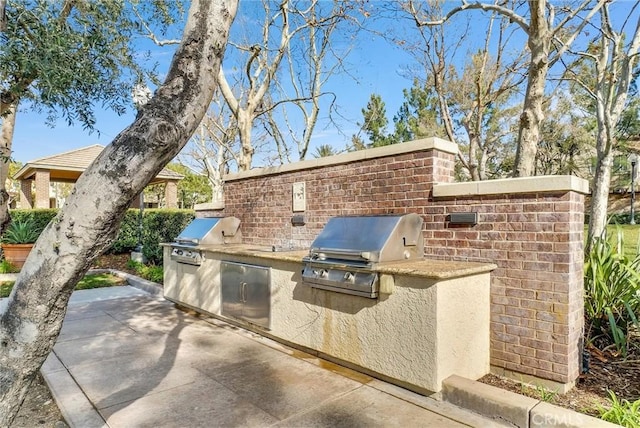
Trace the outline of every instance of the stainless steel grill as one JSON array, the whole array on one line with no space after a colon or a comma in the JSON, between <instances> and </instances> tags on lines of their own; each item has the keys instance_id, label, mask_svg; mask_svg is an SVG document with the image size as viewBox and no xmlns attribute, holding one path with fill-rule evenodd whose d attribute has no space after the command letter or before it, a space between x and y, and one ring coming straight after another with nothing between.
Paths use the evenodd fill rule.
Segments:
<instances>
[{"instance_id":1,"label":"stainless steel grill","mask_svg":"<svg viewBox=\"0 0 640 428\"><path fill-rule=\"evenodd\" d=\"M333 291L371 298L377 298L379 290L379 279L375 269L379 264L392 261L419 259L423 257L424 245L422 234L423 219L416 214L405 214L403 215L366 216L343 216L331 218L312 244L308 256L303 259L304 265L302 276L303 282L313 287Z\"/></svg>"},{"instance_id":2,"label":"stainless steel grill","mask_svg":"<svg viewBox=\"0 0 640 428\"><path fill-rule=\"evenodd\" d=\"M183 230L172 244L171 259L179 263L184 263L194 265L200 265L203 259L202 255L201 246L208 245L218 245L242 242L242 236L239 228L240 220L235 217L213 217L211 218L196 218Z\"/></svg>"}]
</instances>

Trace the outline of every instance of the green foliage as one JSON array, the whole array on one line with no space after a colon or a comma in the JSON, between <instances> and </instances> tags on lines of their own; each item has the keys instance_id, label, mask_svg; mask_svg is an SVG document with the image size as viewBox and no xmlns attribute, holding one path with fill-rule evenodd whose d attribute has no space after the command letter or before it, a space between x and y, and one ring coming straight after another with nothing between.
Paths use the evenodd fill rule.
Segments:
<instances>
[{"instance_id":1,"label":"green foliage","mask_svg":"<svg viewBox=\"0 0 640 428\"><path fill-rule=\"evenodd\" d=\"M143 231L142 235L143 255L152 263L162 263L162 248L159 244L163 242L173 242L178 235L195 216L192 210L146 209L143 216ZM116 240L109 251L117 254L135 250L138 245L140 229L139 228L139 210L135 209L130 209L126 213Z\"/></svg>"},{"instance_id":2,"label":"green foliage","mask_svg":"<svg viewBox=\"0 0 640 428\"><path fill-rule=\"evenodd\" d=\"M116 239L109 250L109 252L119 254L133 251L137 247L139 239L139 209L129 209L125 214L121 223Z\"/></svg>"},{"instance_id":3,"label":"green foliage","mask_svg":"<svg viewBox=\"0 0 640 428\"><path fill-rule=\"evenodd\" d=\"M127 261L127 267L136 271L137 274L143 278L156 283L163 284L163 276L164 274L162 266L150 265L146 265L142 263L132 260Z\"/></svg>"},{"instance_id":4,"label":"green foliage","mask_svg":"<svg viewBox=\"0 0 640 428\"><path fill-rule=\"evenodd\" d=\"M191 169L183 165L175 163L167 164L167 168L184 176L184 178L178 182L177 191L179 206L185 209L192 209L195 204L211 201L212 195L212 191L210 183L206 176L194 173Z\"/></svg>"},{"instance_id":5,"label":"green foliage","mask_svg":"<svg viewBox=\"0 0 640 428\"><path fill-rule=\"evenodd\" d=\"M56 209L16 209L14 210L10 210L10 216L12 221L23 222L27 221L32 223L35 230L40 234L48 224L57 214L58 210Z\"/></svg>"},{"instance_id":6,"label":"green foliage","mask_svg":"<svg viewBox=\"0 0 640 428\"><path fill-rule=\"evenodd\" d=\"M624 255L622 234L618 232L616 243L604 237L596 239L592 245L591 251L586 256L584 271L586 338L594 344L602 343L606 346L613 344L618 352L625 355L627 351L629 327L633 324L638 325L638 316L640 308L640 254L632 259Z\"/></svg>"},{"instance_id":7,"label":"green foliage","mask_svg":"<svg viewBox=\"0 0 640 428\"><path fill-rule=\"evenodd\" d=\"M362 111L364 121L360 125L361 129L368 137L370 143L365 145L359 135L354 135L352 138L353 147L356 151L365 148L385 146L399 142L394 135L386 135L386 129L388 122L385 104L380 95L372 93L366 107Z\"/></svg>"},{"instance_id":8,"label":"green foliage","mask_svg":"<svg viewBox=\"0 0 640 428\"><path fill-rule=\"evenodd\" d=\"M20 271L20 270L11 263L5 259L0 260L0 273L4 274L5 273L16 273Z\"/></svg>"},{"instance_id":9,"label":"green foliage","mask_svg":"<svg viewBox=\"0 0 640 428\"><path fill-rule=\"evenodd\" d=\"M446 133L442 125L438 112L437 98L432 87L423 85L415 78L411 89L404 89L403 92L405 100L394 117L395 129L395 138L400 142L413 140L426 137L445 137Z\"/></svg>"},{"instance_id":10,"label":"green foliage","mask_svg":"<svg viewBox=\"0 0 640 428\"><path fill-rule=\"evenodd\" d=\"M613 391L609 391L611 406L608 408L599 408L600 418L606 421L630 428L640 428L640 399L633 402L630 402L625 399L619 400L615 393Z\"/></svg>"},{"instance_id":11,"label":"green foliage","mask_svg":"<svg viewBox=\"0 0 640 428\"><path fill-rule=\"evenodd\" d=\"M4 232L1 239L2 243L9 244L25 244L34 243L39 237L41 230L37 229L34 222L28 218L24 220L12 220Z\"/></svg>"},{"instance_id":12,"label":"green foliage","mask_svg":"<svg viewBox=\"0 0 640 428\"><path fill-rule=\"evenodd\" d=\"M328 144L322 144L318 146L317 146L314 155L313 153L314 158L319 158L332 156L338 154L332 146Z\"/></svg>"},{"instance_id":13,"label":"green foliage","mask_svg":"<svg viewBox=\"0 0 640 428\"><path fill-rule=\"evenodd\" d=\"M79 281L75 288L77 290L81 290L107 287L123 285L125 282L123 279L111 274L88 274ZM0 298L4 297L8 297L15 283L14 281L8 281L0 283Z\"/></svg>"},{"instance_id":14,"label":"green foliage","mask_svg":"<svg viewBox=\"0 0 640 428\"><path fill-rule=\"evenodd\" d=\"M135 36L148 32L141 25L134 10L158 33L163 33L182 11L179 3L161 0L152 2L85 1L14 0L6 4L7 28L0 35L0 70L2 99L11 102L21 99L29 99L33 108L39 111L44 110L49 113L49 122L54 123L59 113L70 123L78 121L85 127L91 129L95 126L94 105L101 105L122 114L130 103L130 90L135 78L145 74L154 81L153 65L144 71L139 64L144 57L134 48Z\"/></svg>"},{"instance_id":15,"label":"green foliage","mask_svg":"<svg viewBox=\"0 0 640 428\"><path fill-rule=\"evenodd\" d=\"M13 281L8 281L6 282L1 282L0 285L0 298L5 298L9 296L13 287L14 283Z\"/></svg>"},{"instance_id":16,"label":"green foliage","mask_svg":"<svg viewBox=\"0 0 640 428\"><path fill-rule=\"evenodd\" d=\"M123 285L126 281L119 277L111 274L105 273L100 274L89 274L79 281L75 288L77 290L100 288L106 287L113 286Z\"/></svg>"},{"instance_id":17,"label":"green foliage","mask_svg":"<svg viewBox=\"0 0 640 428\"><path fill-rule=\"evenodd\" d=\"M144 213L143 226L143 252L146 258L152 262L157 263L162 263L162 249L159 244L163 242L171 242L177 237L179 233L194 217L194 212L190 210L146 209ZM139 209L129 209L125 214L117 236L109 251L113 253L123 253L135 250L139 241ZM12 224L21 224L27 222L37 234L33 242L35 241L44 228L57 213L58 209L35 209L33 210L12 210L10 214L12 219Z\"/></svg>"},{"instance_id":18,"label":"green foliage","mask_svg":"<svg viewBox=\"0 0 640 428\"><path fill-rule=\"evenodd\" d=\"M152 263L162 263L163 248L158 244L164 242L172 242L194 217L193 211L187 210L178 210L158 209L156 210L144 210L144 217L143 242L143 255Z\"/></svg>"}]
</instances>

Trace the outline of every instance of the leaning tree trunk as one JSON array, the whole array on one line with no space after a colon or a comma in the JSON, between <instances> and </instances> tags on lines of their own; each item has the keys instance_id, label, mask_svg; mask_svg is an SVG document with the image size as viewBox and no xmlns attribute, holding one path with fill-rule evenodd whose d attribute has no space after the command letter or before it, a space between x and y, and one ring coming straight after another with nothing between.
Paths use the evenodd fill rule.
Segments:
<instances>
[{"instance_id":1,"label":"leaning tree trunk","mask_svg":"<svg viewBox=\"0 0 640 428\"><path fill-rule=\"evenodd\" d=\"M550 37L550 32L545 16L546 1L537 0L529 0L531 18L528 41L528 45L531 52L531 59L528 70L528 79L524 102L523 111L520 116L518 141L513 176L518 177L532 176L535 172L535 163L540 135L540 126L544 116L543 110L544 92L548 69Z\"/></svg>"},{"instance_id":2,"label":"leaning tree trunk","mask_svg":"<svg viewBox=\"0 0 640 428\"><path fill-rule=\"evenodd\" d=\"M17 101L12 107L8 109L2 120L2 125L0 131L0 234L2 234L10 220L8 209L10 196L6 188L6 183L9 173L10 160L12 143L15 125L15 120L17 112Z\"/></svg>"},{"instance_id":3,"label":"leaning tree trunk","mask_svg":"<svg viewBox=\"0 0 640 428\"><path fill-rule=\"evenodd\" d=\"M0 314L0 426L8 426L13 419L33 378L52 349L60 330L70 295L75 285L98 255L112 242L122 218L129 205L144 187L181 149L196 129L211 101L230 26L237 7L237 0L193 0L181 44L174 57L166 80L150 101L138 114L134 123L117 136L104 150L80 178L61 211L46 228L27 260L6 306Z\"/></svg>"}]
</instances>

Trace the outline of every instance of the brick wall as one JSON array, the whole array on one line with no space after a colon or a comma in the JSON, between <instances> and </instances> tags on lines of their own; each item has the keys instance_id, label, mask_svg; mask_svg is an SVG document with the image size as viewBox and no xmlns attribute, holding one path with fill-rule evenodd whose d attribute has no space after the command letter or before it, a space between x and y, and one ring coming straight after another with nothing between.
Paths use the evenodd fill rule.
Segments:
<instances>
[{"instance_id":1,"label":"brick wall","mask_svg":"<svg viewBox=\"0 0 640 428\"><path fill-rule=\"evenodd\" d=\"M566 384L573 382L578 374L578 344L582 330L582 253L584 196L569 185L558 185L548 179L500 180L502 187L513 191L503 194L495 193L494 186L478 190L473 183L452 183L456 146L438 139L428 139L258 171L251 171L227 177L224 190L225 202L224 214L240 217L244 241L259 244L308 247L330 217L338 215L403 213L412 212L420 214L424 220L425 256L429 258L491 262L499 266L492 274L491 362L494 367ZM304 181L306 190L306 209L304 213L292 212L292 186ZM454 212L478 212L477 225L452 225L447 222L447 215ZM291 219L294 214L303 214L306 225L293 227ZM526 192L527 186L538 190Z\"/></svg>"},{"instance_id":2,"label":"brick wall","mask_svg":"<svg viewBox=\"0 0 640 428\"><path fill-rule=\"evenodd\" d=\"M455 197L433 198L425 211L425 252L427 258L479 261L491 261L499 266L492 274L491 297L491 365L512 371L564 383L572 382L579 374L579 341L582 333L583 229L584 195L572 191L548 192L537 193L514 193L502 195L476 195ZM474 226L449 225L446 220L448 214L457 212L478 212L478 224Z\"/></svg>"}]
</instances>

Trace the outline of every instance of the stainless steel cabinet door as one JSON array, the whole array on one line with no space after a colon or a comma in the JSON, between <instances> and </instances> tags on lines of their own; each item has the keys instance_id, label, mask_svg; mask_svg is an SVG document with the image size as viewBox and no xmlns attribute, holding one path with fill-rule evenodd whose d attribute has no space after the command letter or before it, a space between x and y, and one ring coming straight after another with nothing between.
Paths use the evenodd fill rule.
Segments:
<instances>
[{"instance_id":1,"label":"stainless steel cabinet door","mask_svg":"<svg viewBox=\"0 0 640 428\"><path fill-rule=\"evenodd\" d=\"M270 268L233 262L221 262L221 281L222 315L236 317L266 328L270 327Z\"/></svg>"}]
</instances>

